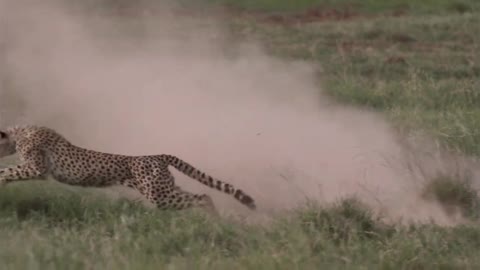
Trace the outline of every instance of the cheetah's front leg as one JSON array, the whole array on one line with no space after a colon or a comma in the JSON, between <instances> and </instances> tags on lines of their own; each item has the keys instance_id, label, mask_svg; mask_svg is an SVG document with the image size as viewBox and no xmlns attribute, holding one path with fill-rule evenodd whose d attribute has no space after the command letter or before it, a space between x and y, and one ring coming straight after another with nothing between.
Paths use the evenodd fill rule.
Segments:
<instances>
[{"instance_id":1,"label":"cheetah's front leg","mask_svg":"<svg viewBox=\"0 0 480 270\"><path fill-rule=\"evenodd\" d=\"M26 163L28 164L23 164L0 169L0 186L3 186L14 181L18 181L38 179L42 179L45 173L45 168L32 164Z\"/></svg>"}]
</instances>

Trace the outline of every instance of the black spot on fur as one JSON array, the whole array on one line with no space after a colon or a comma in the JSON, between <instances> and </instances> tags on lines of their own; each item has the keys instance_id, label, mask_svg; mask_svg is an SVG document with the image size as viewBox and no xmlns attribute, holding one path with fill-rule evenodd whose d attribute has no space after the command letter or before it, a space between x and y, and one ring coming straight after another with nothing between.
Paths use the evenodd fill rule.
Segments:
<instances>
[{"instance_id":1,"label":"black spot on fur","mask_svg":"<svg viewBox=\"0 0 480 270\"><path fill-rule=\"evenodd\" d=\"M194 169L195 168L189 167L188 166L185 170L185 172L189 175L191 175L193 173Z\"/></svg>"}]
</instances>

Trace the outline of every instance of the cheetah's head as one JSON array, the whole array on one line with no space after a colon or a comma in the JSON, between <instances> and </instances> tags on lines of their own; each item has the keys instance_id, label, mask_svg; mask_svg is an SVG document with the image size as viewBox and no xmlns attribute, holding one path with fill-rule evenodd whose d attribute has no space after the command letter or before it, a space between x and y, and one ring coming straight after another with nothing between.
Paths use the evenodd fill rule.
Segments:
<instances>
[{"instance_id":1,"label":"cheetah's head","mask_svg":"<svg viewBox=\"0 0 480 270\"><path fill-rule=\"evenodd\" d=\"M11 155L15 154L16 150L15 143L7 132L3 131L0 130L0 158Z\"/></svg>"}]
</instances>

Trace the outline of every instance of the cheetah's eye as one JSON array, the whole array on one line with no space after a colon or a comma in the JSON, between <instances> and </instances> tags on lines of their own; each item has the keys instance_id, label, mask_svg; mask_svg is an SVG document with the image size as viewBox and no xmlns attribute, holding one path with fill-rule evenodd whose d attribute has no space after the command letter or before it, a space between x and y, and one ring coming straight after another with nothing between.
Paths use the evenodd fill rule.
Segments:
<instances>
[{"instance_id":1,"label":"cheetah's eye","mask_svg":"<svg viewBox=\"0 0 480 270\"><path fill-rule=\"evenodd\" d=\"M7 134L4 132L0 131L0 138L3 139L7 138Z\"/></svg>"}]
</instances>

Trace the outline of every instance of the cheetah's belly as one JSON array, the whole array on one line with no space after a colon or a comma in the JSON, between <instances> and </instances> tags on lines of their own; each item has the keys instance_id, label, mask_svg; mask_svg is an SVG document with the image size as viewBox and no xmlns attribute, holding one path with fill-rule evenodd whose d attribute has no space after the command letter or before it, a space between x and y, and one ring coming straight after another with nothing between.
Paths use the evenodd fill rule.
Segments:
<instances>
[{"instance_id":1,"label":"cheetah's belly","mask_svg":"<svg viewBox=\"0 0 480 270\"><path fill-rule=\"evenodd\" d=\"M56 180L66 184L82 186L96 186L98 187L111 185L119 181L123 178L120 174L115 173L119 171L111 167L107 171L104 166L96 164L91 164L88 166L79 166L79 163L76 161L63 158L64 159L48 158L49 167L49 174Z\"/></svg>"}]
</instances>

